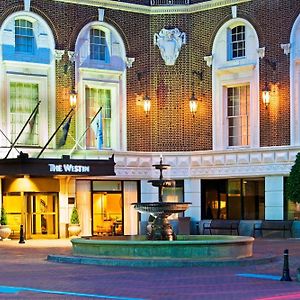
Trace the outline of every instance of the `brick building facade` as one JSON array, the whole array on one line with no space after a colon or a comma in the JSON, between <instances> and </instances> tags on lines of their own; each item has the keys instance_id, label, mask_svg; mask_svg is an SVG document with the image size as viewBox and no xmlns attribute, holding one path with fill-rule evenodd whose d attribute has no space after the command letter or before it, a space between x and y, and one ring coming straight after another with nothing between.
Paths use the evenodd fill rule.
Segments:
<instances>
[{"instance_id":1,"label":"brick building facade","mask_svg":"<svg viewBox=\"0 0 300 300\"><path fill-rule=\"evenodd\" d=\"M157 200L157 192L146 180L159 176L152 168L162 154L164 161L172 166L165 175L176 180L177 188L166 190L166 201L187 201L192 203L185 216L191 217L193 233L197 223L209 218L207 213L208 207L212 208L214 218L239 219L248 224L264 219L298 219L300 208L284 198L284 182L300 148L299 62L300 56L300 5L297 0L275 1L268 0L172 1L134 1L84 0L80 2L69 0L5 0L0 3L0 42L1 46L0 93L1 108L0 127L2 131L0 155L4 159L13 141L29 116L37 98L41 101L38 117L30 122L8 158L15 158L20 150L36 158L57 127L62 125L40 158L60 158L63 154L75 159L106 159L114 153L116 176L112 177L63 174L45 178L51 181L52 188L12 189L8 183L12 179L2 174L2 205L7 206L10 221L16 230L21 223L26 223L28 238L44 236L65 237L71 208L76 203L81 215L83 235L115 233L117 223L120 234L136 234L147 216L140 216L130 208L130 203L138 201L146 202ZM61 122L70 110L69 93L73 88L77 91L77 106L70 122L66 142L60 145L66 127ZM197 110L192 115L189 104L192 93L198 101ZM264 105L261 94L266 86L270 91L269 105ZM48 214L48 229L43 231L40 216ZM150 111L146 113L143 106L145 96L149 96L151 103ZM167 63L162 55L163 51L174 61ZM252 234L250 225L245 227L245 234ZM44 206L45 197L52 203ZM103 205L115 201L121 204ZM298 235L297 223L293 234ZM17 179L25 174L14 174ZM103 110L97 115L100 105ZM49 215L56 217L51 222Z\"/></svg>"}]
</instances>

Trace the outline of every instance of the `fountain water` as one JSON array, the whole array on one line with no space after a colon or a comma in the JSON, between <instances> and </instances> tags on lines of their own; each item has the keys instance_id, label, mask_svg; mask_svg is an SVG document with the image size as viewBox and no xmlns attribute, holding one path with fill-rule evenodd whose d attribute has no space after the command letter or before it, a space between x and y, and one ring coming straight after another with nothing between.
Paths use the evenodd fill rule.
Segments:
<instances>
[{"instance_id":1,"label":"fountain water","mask_svg":"<svg viewBox=\"0 0 300 300\"><path fill-rule=\"evenodd\" d=\"M158 187L158 202L142 203L133 203L135 209L142 213L149 213L155 218L153 222L151 231L148 235L148 240L175 240L176 236L170 223L168 217L175 213L180 213L185 211L188 207L190 203L184 202L163 202L163 189L166 187L170 187L175 186L175 180L165 179L164 180L162 172L171 166L167 164L163 164L161 156L160 163L152 166L156 169L160 171L160 176L158 180L148 180L153 186Z\"/></svg>"}]
</instances>

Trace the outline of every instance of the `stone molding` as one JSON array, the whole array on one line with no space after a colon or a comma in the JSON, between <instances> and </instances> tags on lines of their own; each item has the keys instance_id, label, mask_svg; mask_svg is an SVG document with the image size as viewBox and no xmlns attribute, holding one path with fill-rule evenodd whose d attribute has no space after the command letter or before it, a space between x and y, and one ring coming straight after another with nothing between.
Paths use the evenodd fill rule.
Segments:
<instances>
[{"instance_id":1,"label":"stone molding","mask_svg":"<svg viewBox=\"0 0 300 300\"><path fill-rule=\"evenodd\" d=\"M199 3L195 4L185 5L163 6L150 6L134 4L127 3L108 0L54 0L60 2L76 4L83 5L94 6L116 10L126 11L136 13L146 14L150 15L169 14L174 14L195 13L212 9L220 8L220 7L236 5L247 2L251 2L253 0L213 0Z\"/></svg>"}]
</instances>

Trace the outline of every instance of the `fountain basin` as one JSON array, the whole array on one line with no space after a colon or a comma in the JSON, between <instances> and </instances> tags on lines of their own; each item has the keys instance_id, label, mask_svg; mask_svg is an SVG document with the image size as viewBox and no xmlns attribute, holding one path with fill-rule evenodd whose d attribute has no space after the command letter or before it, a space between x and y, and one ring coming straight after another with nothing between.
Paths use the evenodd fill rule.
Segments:
<instances>
[{"instance_id":1,"label":"fountain basin","mask_svg":"<svg viewBox=\"0 0 300 300\"><path fill-rule=\"evenodd\" d=\"M137 211L149 213L155 215L164 214L169 216L170 215L174 213L178 213L183 212L187 209L190 203L188 202L184 202L180 203L176 202L152 202L148 203L134 203L132 204Z\"/></svg>"},{"instance_id":2,"label":"fountain basin","mask_svg":"<svg viewBox=\"0 0 300 300\"><path fill-rule=\"evenodd\" d=\"M164 240L162 241L154 241L148 240L143 236L134 236L112 237L111 239L93 238L84 238L72 239L73 254L81 256L96 256L110 258L138 258L167 259L192 259L203 260L226 259L235 259L251 257L253 253L253 244L254 238L243 236L229 236L217 235L211 236L207 235L195 236L184 236L178 235L177 240L173 241Z\"/></svg>"}]
</instances>

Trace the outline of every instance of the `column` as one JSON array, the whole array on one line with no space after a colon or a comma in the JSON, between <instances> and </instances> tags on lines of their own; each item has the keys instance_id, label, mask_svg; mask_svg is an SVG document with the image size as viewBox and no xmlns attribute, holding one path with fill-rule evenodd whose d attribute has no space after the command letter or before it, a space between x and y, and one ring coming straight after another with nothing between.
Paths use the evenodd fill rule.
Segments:
<instances>
[{"instance_id":1,"label":"column","mask_svg":"<svg viewBox=\"0 0 300 300\"><path fill-rule=\"evenodd\" d=\"M268 176L266 177L265 178L265 219L268 220L283 220L284 216L284 193L283 195L284 189L283 180L283 176Z\"/></svg>"}]
</instances>

